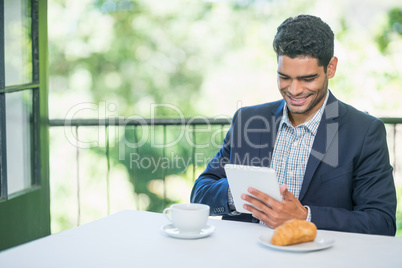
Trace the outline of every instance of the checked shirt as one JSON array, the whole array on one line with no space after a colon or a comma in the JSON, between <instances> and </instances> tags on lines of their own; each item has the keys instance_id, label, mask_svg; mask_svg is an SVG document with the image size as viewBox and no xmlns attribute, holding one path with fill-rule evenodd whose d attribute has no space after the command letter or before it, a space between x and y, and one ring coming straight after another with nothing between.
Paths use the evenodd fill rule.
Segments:
<instances>
[{"instance_id":1,"label":"checked shirt","mask_svg":"<svg viewBox=\"0 0 402 268\"><path fill-rule=\"evenodd\" d=\"M279 184L280 185L286 184L289 191L298 199L300 192L309 156L320 121L329 96L328 91L326 97L326 98L322 106L316 113L311 120L297 126L293 127L289 119L287 105L284 105L283 114L279 127L273 154L271 165L272 168L276 171Z\"/></svg>"}]
</instances>

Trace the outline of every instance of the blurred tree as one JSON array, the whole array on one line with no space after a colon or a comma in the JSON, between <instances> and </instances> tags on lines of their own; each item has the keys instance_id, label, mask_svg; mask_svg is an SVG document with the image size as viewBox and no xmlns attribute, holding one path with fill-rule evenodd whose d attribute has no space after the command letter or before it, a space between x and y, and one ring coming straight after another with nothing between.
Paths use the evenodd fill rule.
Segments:
<instances>
[{"instance_id":1,"label":"blurred tree","mask_svg":"<svg viewBox=\"0 0 402 268\"><path fill-rule=\"evenodd\" d=\"M391 42L397 38L402 38L402 8L395 7L388 12L387 21L386 25L384 25L384 26L381 33L377 36L377 41L379 49L382 53L385 53L390 42Z\"/></svg>"},{"instance_id":2,"label":"blurred tree","mask_svg":"<svg viewBox=\"0 0 402 268\"><path fill-rule=\"evenodd\" d=\"M98 0L84 6L87 16L77 18L76 24L71 36L72 40L66 40L66 43L53 43L51 50L51 56L52 60L50 66L53 76L71 76L80 71L85 73L91 82L89 86L92 93L94 102L105 101L116 104L118 115L129 115L149 112L141 102L154 103L170 103L178 106L184 111L189 112L193 110L190 100L197 94L202 80L202 69L204 65L201 54L202 43L192 43L188 40L195 22L199 18L207 15L211 5L206 3L203 5L189 4L185 15L176 17L175 10L171 12L161 13L150 8L148 1L106 1ZM159 108L156 115L162 115L170 112ZM61 5L68 9L68 1L59 1Z\"/></svg>"},{"instance_id":3,"label":"blurred tree","mask_svg":"<svg viewBox=\"0 0 402 268\"><path fill-rule=\"evenodd\" d=\"M278 18L282 18L286 14L293 15L305 8L304 1L296 1L291 5L283 4L279 1L235 0L228 1L146 0L88 0L76 1L52 0L52 9L61 14L63 23L56 21L52 32L50 47L50 80L53 93L64 89L90 93L93 102L105 101L116 104L116 114L128 116L134 114L148 117L153 111L156 116L178 117L177 112L163 106L150 112L150 103L168 103L177 107L188 117L199 113L199 108L196 104L203 96L201 89L206 77L215 70L216 66L226 65L240 54L248 61L266 65L267 58L258 57L258 52L272 55L271 42ZM243 58L243 62L237 62L239 68L245 63Z\"/></svg>"}]
</instances>

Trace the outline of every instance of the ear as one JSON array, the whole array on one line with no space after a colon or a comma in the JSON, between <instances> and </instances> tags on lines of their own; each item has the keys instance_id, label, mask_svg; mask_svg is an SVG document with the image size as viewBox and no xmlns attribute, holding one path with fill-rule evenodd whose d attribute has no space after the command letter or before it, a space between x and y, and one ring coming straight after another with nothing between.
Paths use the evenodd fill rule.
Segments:
<instances>
[{"instance_id":1,"label":"ear","mask_svg":"<svg viewBox=\"0 0 402 268\"><path fill-rule=\"evenodd\" d=\"M337 57L333 56L335 57L332 57L328 65L327 66L327 76L329 79L334 77L335 75L338 61Z\"/></svg>"}]
</instances>

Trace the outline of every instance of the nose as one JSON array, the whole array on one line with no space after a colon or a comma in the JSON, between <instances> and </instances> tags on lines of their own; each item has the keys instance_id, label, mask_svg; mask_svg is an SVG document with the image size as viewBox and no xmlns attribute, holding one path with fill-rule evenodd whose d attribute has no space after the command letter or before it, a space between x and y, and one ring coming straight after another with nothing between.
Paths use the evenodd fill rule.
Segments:
<instances>
[{"instance_id":1,"label":"nose","mask_svg":"<svg viewBox=\"0 0 402 268\"><path fill-rule=\"evenodd\" d=\"M303 92L303 88L301 84L297 79L293 79L290 86L289 91L293 96L296 96L302 93Z\"/></svg>"}]
</instances>

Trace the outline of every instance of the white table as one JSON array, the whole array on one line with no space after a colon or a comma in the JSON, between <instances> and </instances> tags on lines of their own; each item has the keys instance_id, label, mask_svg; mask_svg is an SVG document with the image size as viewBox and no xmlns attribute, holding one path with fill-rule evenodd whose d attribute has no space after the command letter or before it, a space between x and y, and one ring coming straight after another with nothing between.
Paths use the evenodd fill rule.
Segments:
<instances>
[{"instance_id":1,"label":"white table","mask_svg":"<svg viewBox=\"0 0 402 268\"><path fill-rule=\"evenodd\" d=\"M193 240L184 240L169 237L160 230L161 226L168 223L165 217L159 213L125 210L94 222L34 241L11 249L0 252L0 267L180 267L240 267L244 268L253 267L310 267L402 267L402 238L326 231L319 230L317 234L335 238L335 244L330 248L319 251L305 253L285 252L271 249L258 242L259 235L274 231L265 226L258 224L209 219L208 224L216 227L215 232L209 237Z\"/></svg>"}]
</instances>

